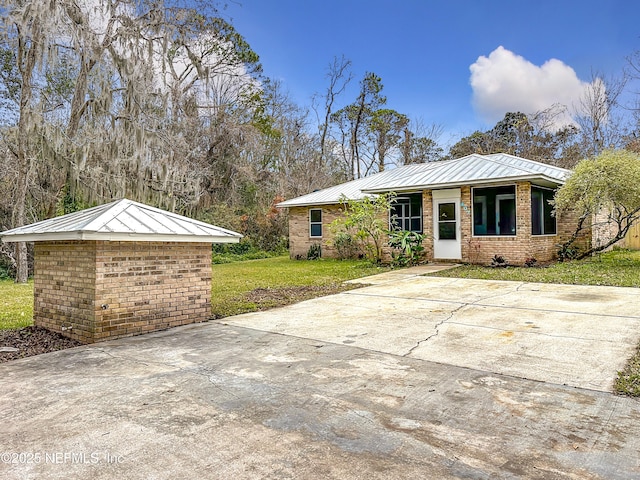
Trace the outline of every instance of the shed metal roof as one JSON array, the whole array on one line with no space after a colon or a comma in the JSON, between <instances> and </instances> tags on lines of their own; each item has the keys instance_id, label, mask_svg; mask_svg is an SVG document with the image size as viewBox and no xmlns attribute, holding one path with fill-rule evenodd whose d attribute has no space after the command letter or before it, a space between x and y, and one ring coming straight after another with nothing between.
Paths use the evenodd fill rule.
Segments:
<instances>
[{"instance_id":1,"label":"shed metal roof","mask_svg":"<svg viewBox=\"0 0 640 480\"><path fill-rule=\"evenodd\" d=\"M17 228L0 233L0 238L5 242L33 241L76 240L139 241L183 242L237 243L242 236L241 234L160 209L126 199L122 199L114 202Z\"/></svg>"},{"instance_id":2,"label":"shed metal roof","mask_svg":"<svg viewBox=\"0 0 640 480\"><path fill-rule=\"evenodd\" d=\"M467 185L484 185L510 181L527 180L548 186L562 185L570 174L569 170L507 154L486 155L475 154L452 160L409 165L400 167L357 180L332 187L282 202L277 206L282 207L317 205L338 203L342 194L348 199L359 199L369 194L455 187Z\"/></svg>"}]
</instances>

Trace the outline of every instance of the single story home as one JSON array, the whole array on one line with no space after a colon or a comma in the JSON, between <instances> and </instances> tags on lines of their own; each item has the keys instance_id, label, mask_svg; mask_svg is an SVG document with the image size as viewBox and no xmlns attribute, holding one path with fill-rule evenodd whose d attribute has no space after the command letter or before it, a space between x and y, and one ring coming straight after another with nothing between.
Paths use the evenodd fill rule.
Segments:
<instances>
[{"instance_id":1,"label":"single story home","mask_svg":"<svg viewBox=\"0 0 640 480\"><path fill-rule=\"evenodd\" d=\"M423 233L426 237L424 244L427 261L450 261L487 264L497 255L503 257L509 264L523 264L531 258L541 262L555 259L559 245L573 233L577 224L577 215L569 214L555 218L551 203L556 189L564 183L569 174L569 170L507 154L474 155L445 161L406 165L281 202L276 206L289 209L289 232L290 254L292 258L305 258L310 247L320 244L323 257L337 257L329 225L345 210L344 199L355 200L372 195L392 192L397 196L389 215L389 222L392 227ZM581 239L582 243L590 241L590 232Z\"/></svg>"}]
</instances>

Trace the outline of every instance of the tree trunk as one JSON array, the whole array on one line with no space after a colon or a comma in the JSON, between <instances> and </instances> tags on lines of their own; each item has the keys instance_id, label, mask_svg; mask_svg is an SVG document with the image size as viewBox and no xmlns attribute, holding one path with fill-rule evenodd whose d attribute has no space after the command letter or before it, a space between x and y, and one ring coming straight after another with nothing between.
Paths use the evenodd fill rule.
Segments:
<instances>
[{"instance_id":1,"label":"tree trunk","mask_svg":"<svg viewBox=\"0 0 640 480\"><path fill-rule=\"evenodd\" d=\"M33 74L36 64L38 47L36 42L40 41L40 25L37 18L33 18L31 38L21 36L20 28L18 28L18 42L17 61L21 76L20 111L18 123L17 144L17 156L19 171L19 176L17 182L17 196L15 203L13 215L14 227L24 226L26 222L26 207L31 171L31 159L29 153L29 132L33 118L31 114L32 102L32 84ZM28 279L28 266L27 247L23 241L16 244L16 283L26 283Z\"/></svg>"}]
</instances>

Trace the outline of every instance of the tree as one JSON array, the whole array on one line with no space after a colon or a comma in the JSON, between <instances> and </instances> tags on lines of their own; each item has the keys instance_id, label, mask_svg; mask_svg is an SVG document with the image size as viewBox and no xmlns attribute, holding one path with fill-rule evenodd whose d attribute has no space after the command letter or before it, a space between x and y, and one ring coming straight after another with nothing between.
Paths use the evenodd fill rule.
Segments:
<instances>
[{"instance_id":1,"label":"tree","mask_svg":"<svg viewBox=\"0 0 640 480\"><path fill-rule=\"evenodd\" d=\"M565 110L562 106L555 105L547 109L528 115L521 112L507 112L504 117L492 128L484 132L478 131L462 139L451 147L448 155L453 158L457 158L472 154L506 153L542 162L565 167L572 167L582 156L582 150L579 144L579 131L575 126L570 124L558 127L557 120Z\"/></svg>"},{"instance_id":2,"label":"tree","mask_svg":"<svg viewBox=\"0 0 640 480\"><path fill-rule=\"evenodd\" d=\"M620 147L624 134L621 120L617 114L618 98L624 89L626 81L625 79L608 79L603 76L594 73L590 82L586 87L575 110L574 118L580 129L585 156L591 157L599 155L603 150Z\"/></svg>"},{"instance_id":3,"label":"tree","mask_svg":"<svg viewBox=\"0 0 640 480\"><path fill-rule=\"evenodd\" d=\"M399 146L402 138L401 134L407 127L409 120L407 116L391 109L380 109L373 111L368 123L368 130L373 139L375 154L377 158L378 170L380 172L384 171L388 153L394 148Z\"/></svg>"},{"instance_id":4,"label":"tree","mask_svg":"<svg viewBox=\"0 0 640 480\"><path fill-rule=\"evenodd\" d=\"M585 159L579 163L565 184L557 190L555 201L556 216L569 212L575 212L578 216L578 224L573 234L560 248L564 252L571 250L576 241L586 228L598 228L607 233L601 242L580 253L577 258L582 258L610 247L625 237L632 224L640 219L640 155L626 150L606 150L593 159ZM601 228L605 226L612 228Z\"/></svg>"},{"instance_id":5,"label":"tree","mask_svg":"<svg viewBox=\"0 0 640 480\"><path fill-rule=\"evenodd\" d=\"M329 85L324 96L324 105L322 121L319 121L320 143L320 161L324 160L331 118L336 98L343 93L353 77L350 71L351 61L342 56L341 58L335 57L329 66L326 77L329 79ZM314 97L312 105L317 115L316 98Z\"/></svg>"},{"instance_id":6,"label":"tree","mask_svg":"<svg viewBox=\"0 0 640 480\"><path fill-rule=\"evenodd\" d=\"M331 116L332 122L337 125L341 133L343 146L348 141L348 148L343 148L345 159L350 163L350 170L355 178L361 178L371 172L375 163L370 159L365 160L362 154L366 129L373 113L386 103L386 97L382 96L381 92L383 88L382 79L373 73L367 72L360 84L360 91L355 102L335 112Z\"/></svg>"},{"instance_id":7,"label":"tree","mask_svg":"<svg viewBox=\"0 0 640 480\"><path fill-rule=\"evenodd\" d=\"M0 129L2 152L10 165L3 173L13 175L10 219L0 218L3 227L15 227L89 204L126 196L185 213L200 205L210 183L220 170L211 161L212 144L205 145L213 132L239 132L241 122L249 123L246 100L257 86L253 78L260 73L258 57L229 23L219 16L214 6L192 4L182 8L161 0L97 0L93 2L21 0L0 0L3 17L0 32L0 85L4 122ZM26 281L27 269L25 245L19 244L15 257L18 281Z\"/></svg>"},{"instance_id":8,"label":"tree","mask_svg":"<svg viewBox=\"0 0 640 480\"><path fill-rule=\"evenodd\" d=\"M409 124L404 128L403 135L399 148L401 156L400 160L403 165L431 162L441 160L444 156L443 148L439 146L438 141L442 134L443 129L442 126L435 124L425 127L422 121L418 120L411 120Z\"/></svg>"},{"instance_id":9,"label":"tree","mask_svg":"<svg viewBox=\"0 0 640 480\"><path fill-rule=\"evenodd\" d=\"M360 200L348 200L344 198L340 201L343 205L343 214L331 223L331 228L336 235L345 234L353 238L360 248L372 262L379 263L382 259L382 250L387 241L389 232L388 225L388 216L395 196L392 192L388 194L382 194L372 197L366 197Z\"/></svg>"}]
</instances>

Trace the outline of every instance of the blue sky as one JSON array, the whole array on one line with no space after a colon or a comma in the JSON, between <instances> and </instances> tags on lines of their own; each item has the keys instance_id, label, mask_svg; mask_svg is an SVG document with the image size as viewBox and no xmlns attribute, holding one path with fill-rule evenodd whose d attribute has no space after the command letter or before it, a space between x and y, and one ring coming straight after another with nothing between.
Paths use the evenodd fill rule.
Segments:
<instances>
[{"instance_id":1,"label":"blue sky","mask_svg":"<svg viewBox=\"0 0 640 480\"><path fill-rule=\"evenodd\" d=\"M230 2L224 13L260 56L266 76L280 80L298 104L309 105L312 94L326 90L326 69L334 57L343 55L352 61L354 78L350 91L339 100L345 105L355 99L358 82L368 70L382 77L388 107L430 124L439 124L446 130L441 142L448 143L477 129L489 129L508 111L519 110L530 113L555 103L573 103L594 71L610 76L619 75L626 62L625 58L640 47L640 1L585 0L491 1L453 0L441 1L397 0L238 0ZM470 67L475 64L473 80Z\"/></svg>"}]
</instances>

